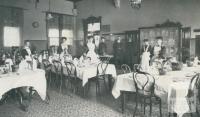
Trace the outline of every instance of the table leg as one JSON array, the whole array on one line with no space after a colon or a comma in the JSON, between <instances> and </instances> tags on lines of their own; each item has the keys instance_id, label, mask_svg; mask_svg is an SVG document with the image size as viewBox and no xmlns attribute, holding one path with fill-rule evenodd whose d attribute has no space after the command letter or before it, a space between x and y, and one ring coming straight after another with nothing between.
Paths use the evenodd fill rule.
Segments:
<instances>
[{"instance_id":1,"label":"table leg","mask_svg":"<svg viewBox=\"0 0 200 117\"><path fill-rule=\"evenodd\" d=\"M89 82L87 83L83 86L83 94L84 98L87 96L89 89Z\"/></svg>"},{"instance_id":2,"label":"table leg","mask_svg":"<svg viewBox=\"0 0 200 117\"><path fill-rule=\"evenodd\" d=\"M109 74L108 78L108 82L110 92L112 89L112 78Z\"/></svg>"},{"instance_id":3,"label":"table leg","mask_svg":"<svg viewBox=\"0 0 200 117\"><path fill-rule=\"evenodd\" d=\"M122 95L121 100L122 108L121 106L122 110L122 113L124 113L125 107L125 92L122 92L122 93L121 97Z\"/></svg>"},{"instance_id":4,"label":"table leg","mask_svg":"<svg viewBox=\"0 0 200 117\"><path fill-rule=\"evenodd\" d=\"M28 111L28 106L24 104L23 105L24 100L24 96L20 89L21 88L17 89L16 88L16 92L18 96L18 101L20 106L20 110L21 109L26 112Z\"/></svg>"},{"instance_id":5,"label":"table leg","mask_svg":"<svg viewBox=\"0 0 200 117\"><path fill-rule=\"evenodd\" d=\"M85 99L86 95L86 83L84 87L83 85L83 96Z\"/></svg>"}]
</instances>

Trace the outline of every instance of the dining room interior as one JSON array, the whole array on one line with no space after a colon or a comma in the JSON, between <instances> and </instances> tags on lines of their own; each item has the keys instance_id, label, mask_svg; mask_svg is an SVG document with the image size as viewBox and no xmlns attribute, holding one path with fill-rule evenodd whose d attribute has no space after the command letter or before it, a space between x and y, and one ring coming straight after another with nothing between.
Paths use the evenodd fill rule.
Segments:
<instances>
[{"instance_id":1,"label":"dining room interior","mask_svg":"<svg viewBox=\"0 0 200 117\"><path fill-rule=\"evenodd\" d=\"M200 0L0 0L0 117L200 117L199 110L200 112Z\"/></svg>"}]
</instances>

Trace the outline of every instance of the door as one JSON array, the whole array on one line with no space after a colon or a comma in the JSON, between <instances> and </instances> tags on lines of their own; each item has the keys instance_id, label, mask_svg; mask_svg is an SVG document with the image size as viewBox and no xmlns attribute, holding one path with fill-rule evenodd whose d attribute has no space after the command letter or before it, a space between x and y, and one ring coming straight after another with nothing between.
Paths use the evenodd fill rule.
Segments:
<instances>
[{"instance_id":1,"label":"door","mask_svg":"<svg viewBox=\"0 0 200 117\"><path fill-rule=\"evenodd\" d=\"M139 35L138 31L126 31L125 34L125 51L126 49L125 56L125 63L129 65L131 67L133 67L134 64L138 64L139 63L140 53L139 55L140 50L140 46Z\"/></svg>"},{"instance_id":2,"label":"door","mask_svg":"<svg viewBox=\"0 0 200 117\"><path fill-rule=\"evenodd\" d=\"M196 49L196 56L200 57L200 37L197 37L196 40L196 47L195 45Z\"/></svg>"}]
</instances>

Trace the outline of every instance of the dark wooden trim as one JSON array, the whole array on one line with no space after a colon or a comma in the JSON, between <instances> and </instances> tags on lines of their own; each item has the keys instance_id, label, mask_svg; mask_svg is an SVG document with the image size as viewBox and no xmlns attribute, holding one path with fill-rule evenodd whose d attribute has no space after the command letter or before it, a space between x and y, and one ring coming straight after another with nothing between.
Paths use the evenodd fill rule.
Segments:
<instances>
[{"instance_id":1,"label":"dark wooden trim","mask_svg":"<svg viewBox=\"0 0 200 117\"><path fill-rule=\"evenodd\" d=\"M50 13L59 15L63 15L72 16L76 17L76 16L69 14L60 13L49 11L40 11L43 13Z\"/></svg>"},{"instance_id":2,"label":"dark wooden trim","mask_svg":"<svg viewBox=\"0 0 200 117\"><path fill-rule=\"evenodd\" d=\"M0 7L9 8L13 8L17 9L28 10L28 9L18 7L12 6L0 5Z\"/></svg>"}]
</instances>

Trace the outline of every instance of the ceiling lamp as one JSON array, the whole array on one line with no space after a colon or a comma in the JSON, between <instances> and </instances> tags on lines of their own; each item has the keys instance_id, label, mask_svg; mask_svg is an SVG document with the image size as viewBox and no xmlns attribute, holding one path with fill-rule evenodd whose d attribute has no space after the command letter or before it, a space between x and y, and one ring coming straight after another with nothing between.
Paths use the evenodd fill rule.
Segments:
<instances>
[{"instance_id":1,"label":"ceiling lamp","mask_svg":"<svg viewBox=\"0 0 200 117\"><path fill-rule=\"evenodd\" d=\"M35 0L35 7L36 9L39 2L39 0Z\"/></svg>"},{"instance_id":2,"label":"ceiling lamp","mask_svg":"<svg viewBox=\"0 0 200 117\"><path fill-rule=\"evenodd\" d=\"M116 8L120 8L120 0L114 0L114 4Z\"/></svg>"},{"instance_id":3,"label":"ceiling lamp","mask_svg":"<svg viewBox=\"0 0 200 117\"><path fill-rule=\"evenodd\" d=\"M52 16L50 8L51 8L51 0L49 0L49 5L47 17L47 20L49 20L53 18L53 16Z\"/></svg>"},{"instance_id":4,"label":"ceiling lamp","mask_svg":"<svg viewBox=\"0 0 200 117\"><path fill-rule=\"evenodd\" d=\"M142 0L129 0L131 7L135 9L140 9L141 8L141 4Z\"/></svg>"},{"instance_id":5,"label":"ceiling lamp","mask_svg":"<svg viewBox=\"0 0 200 117\"><path fill-rule=\"evenodd\" d=\"M52 14L50 13L48 13L47 16L47 20L49 20L53 18Z\"/></svg>"}]
</instances>

